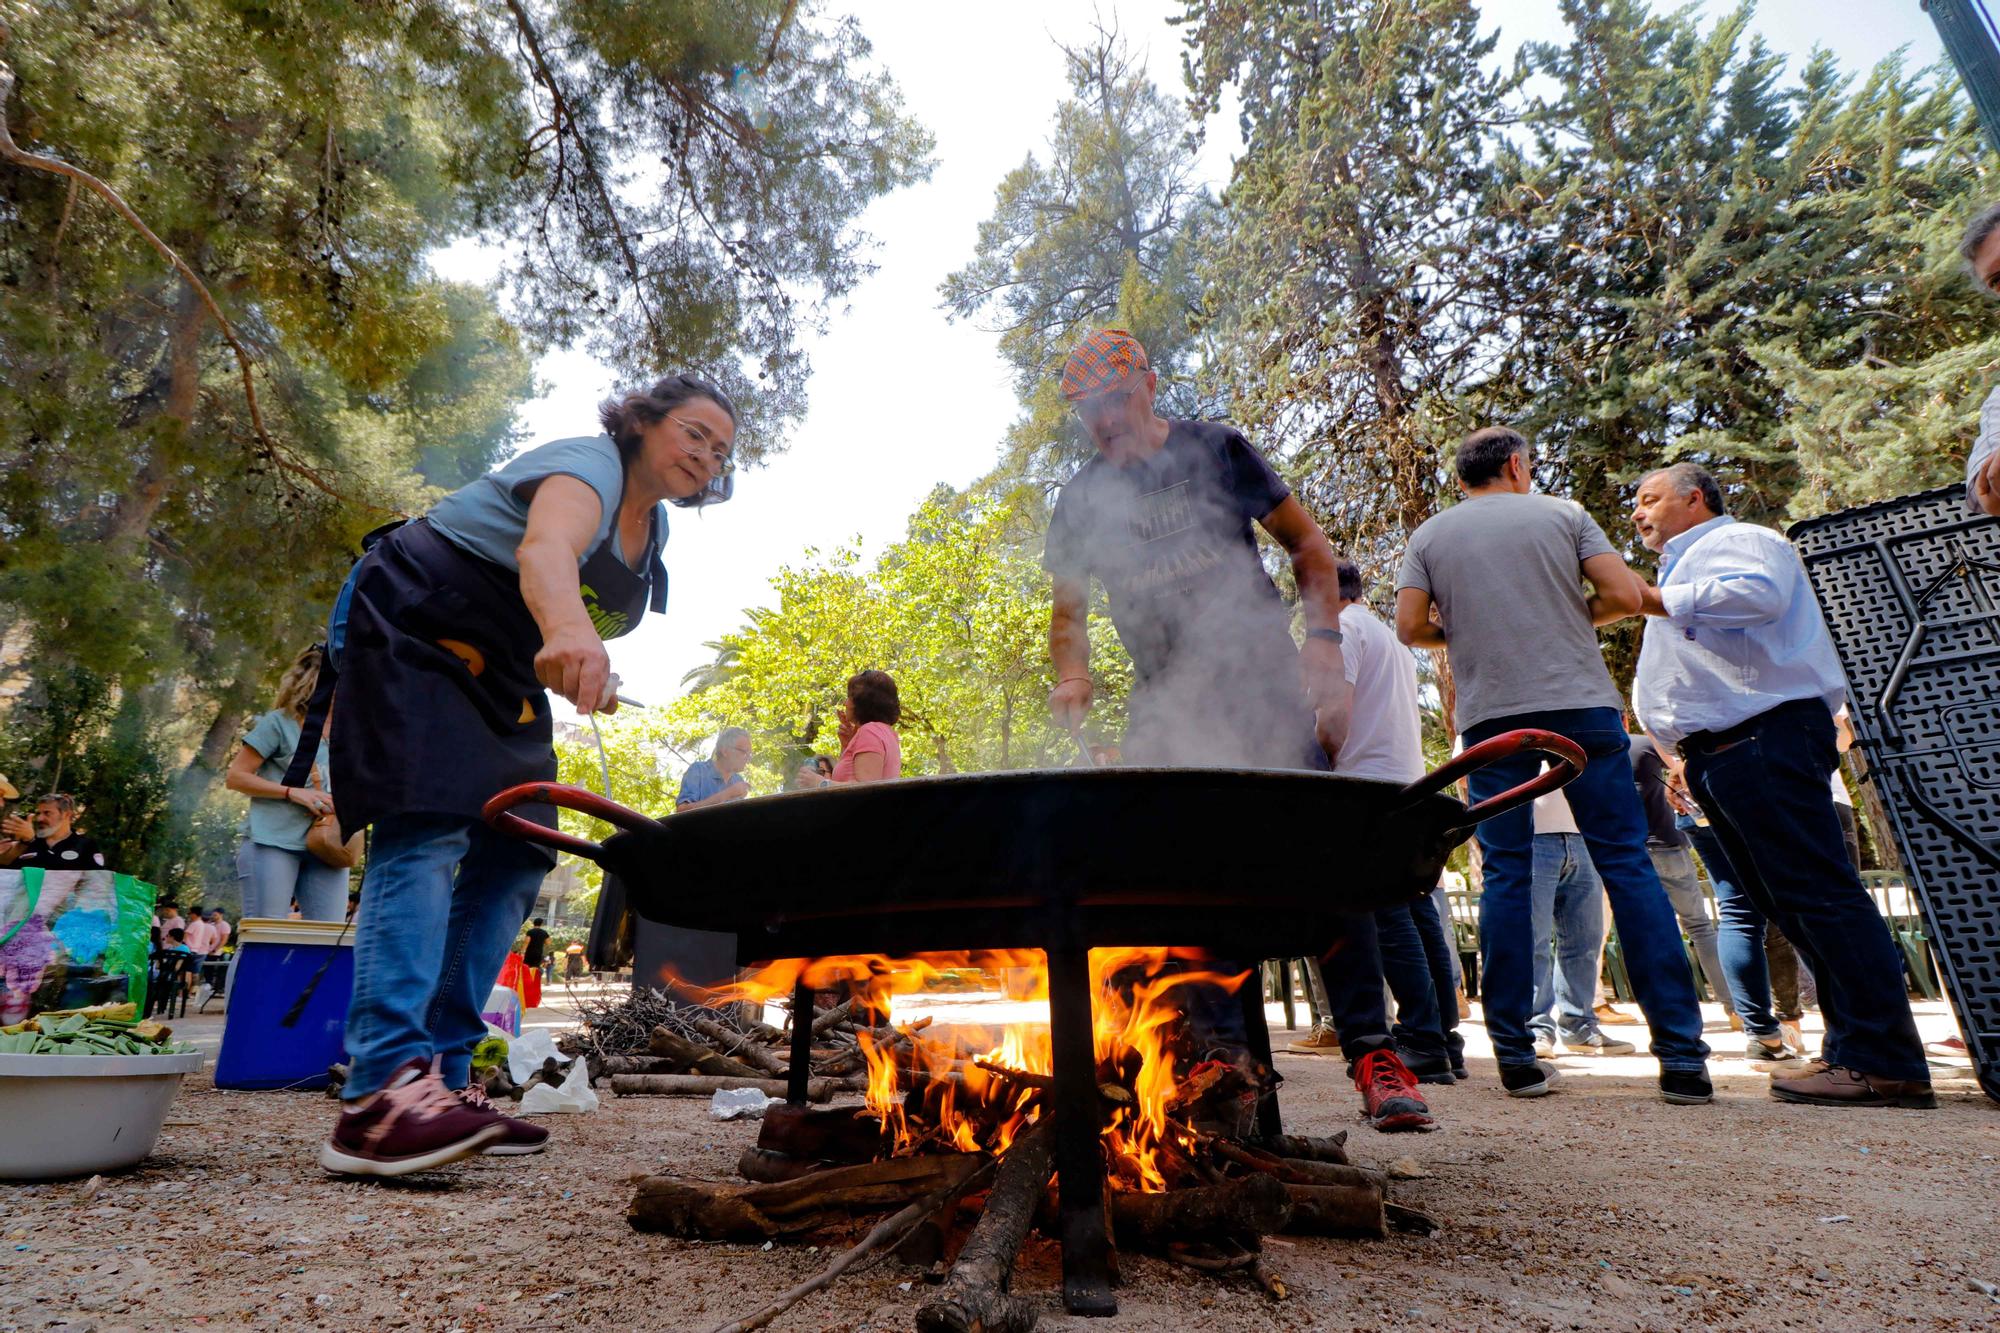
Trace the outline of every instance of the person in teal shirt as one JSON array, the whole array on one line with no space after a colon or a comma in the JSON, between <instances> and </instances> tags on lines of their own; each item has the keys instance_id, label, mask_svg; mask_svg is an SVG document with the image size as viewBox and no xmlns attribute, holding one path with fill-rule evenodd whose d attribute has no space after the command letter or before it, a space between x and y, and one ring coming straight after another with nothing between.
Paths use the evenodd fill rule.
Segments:
<instances>
[{"instance_id":1,"label":"person in teal shirt","mask_svg":"<svg viewBox=\"0 0 2000 1333\"><path fill-rule=\"evenodd\" d=\"M295 897L305 920L343 921L349 882L349 870L324 864L307 849L306 836L315 819L332 811L331 781L317 753L312 786L286 787L281 780L298 747L305 710L319 676L321 656L317 647L302 652L282 677L273 709L259 716L245 733L224 779L229 789L250 796L244 861L244 916L284 919Z\"/></svg>"}]
</instances>

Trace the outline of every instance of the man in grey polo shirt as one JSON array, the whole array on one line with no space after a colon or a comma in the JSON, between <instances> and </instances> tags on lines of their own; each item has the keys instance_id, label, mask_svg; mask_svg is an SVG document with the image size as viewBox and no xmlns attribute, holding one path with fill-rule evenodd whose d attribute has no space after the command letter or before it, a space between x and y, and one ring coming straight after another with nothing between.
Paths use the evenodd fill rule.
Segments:
<instances>
[{"instance_id":1,"label":"man in grey polo shirt","mask_svg":"<svg viewBox=\"0 0 2000 1333\"><path fill-rule=\"evenodd\" d=\"M1646 850L1646 820L1631 776L1620 696L1604 664L1594 628L1637 613L1642 585L1588 514L1573 502L1532 493L1532 460L1524 437L1502 426L1475 431L1460 447L1455 465L1465 500L1426 521L1412 536L1398 580L1397 631L1405 645L1446 648L1457 688L1454 724L1468 747L1507 731L1533 727L1563 734L1583 747L1589 763L1563 791L1611 903L1634 989L1649 1024L1664 1099L1681 1104L1711 1101L1700 1013L1677 922ZM1485 872L1480 921L1485 1015L1505 1090L1515 1097L1549 1092L1554 1069L1536 1059L1528 1024L1533 999L1532 810L1522 807L1483 822L1478 831ZM1484 800L1534 777L1540 758L1526 754L1479 769L1468 778L1473 801Z\"/></svg>"}]
</instances>

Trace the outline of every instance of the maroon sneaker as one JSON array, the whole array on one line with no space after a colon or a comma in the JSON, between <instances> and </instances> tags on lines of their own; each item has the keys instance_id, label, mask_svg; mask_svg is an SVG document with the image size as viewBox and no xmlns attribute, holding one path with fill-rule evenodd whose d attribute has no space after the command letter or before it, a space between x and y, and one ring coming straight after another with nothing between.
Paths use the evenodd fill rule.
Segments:
<instances>
[{"instance_id":1,"label":"maroon sneaker","mask_svg":"<svg viewBox=\"0 0 2000 1333\"><path fill-rule=\"evenodd\" d=\"M526 1155L540 1152L545 1148L550 1135L547 1129L518 1118L510 1117L499 1111L480 1085L476 1082L455 1091L454 1095L464 1106L497 1117L504 1130L503 1135L487 1144L481 1151L486 1155Z\"/></svg>"},{"instance_id":2,"label":"maroon sneaker","mask_svg":"<svg viewBox=\"0 0 2000 1333\"><path fill-rule=\"evenodd\" d=\"M1351 1077L1363 1097L1367 1116L1372 1126L1380 1132L1424 1131L1437 1128L1415 1078L1393 1050L1381 1049L1366 1054L1355 1065Z\"/></svg>"},{"instance_id":3,"label":"maroon sneaker","mask_svg":"<svg viewBox=\"0 0 2000 1333\"><path fill-rule=\"evenodd\" d=\"M344 1107L331 1136L319 1152L319 1163L331 1173L362 1176L397 1176L430 1169L475 1154L507 1133L500 1116L468 1107L444 1088L440 1077L421 1060L413 1059L400 1069L389 1085L372 1097Z\"/></svg>"}]
</instances>

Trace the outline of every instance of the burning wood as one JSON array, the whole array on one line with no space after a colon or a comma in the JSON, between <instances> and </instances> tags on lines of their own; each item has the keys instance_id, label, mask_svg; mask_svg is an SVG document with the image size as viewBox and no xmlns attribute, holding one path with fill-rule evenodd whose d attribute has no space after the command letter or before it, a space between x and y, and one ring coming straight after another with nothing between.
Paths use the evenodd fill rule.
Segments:
<instances>
[{"instance_id":1,"label":"burning wood","mask_svg":"<svg viewBox=\"0 0 2000 1333\"><path fill-rule=\"evenodd\" d=\"M1013 1266L1051 1174L1053 1141L1046 1122L1021 1134L1004 1157L981 1215L942 1288L918 1307L916 1327L924 1333L1024 1333L1034 1327L1039 1316L1033 1307L1007 1294Z\"/></svg>"},{"instance_id":2,"label":"burning wood","mask_svg":"<svg viewBox=\"0 0 2000 1333\"><path fill-rule=\"evenodd\" d=\"M1277 1299L1284 1287L1260 1262L1260 1237L1279 1231L1369 1237L1436 1226L1425 1215L1389 1203L1387 1177L1348 1162L1345 1133L1327 1138L1256 1132L1259 1106L1278 1078L1256 1058L1197 1059L1217 1042L1192 1028L1185 1001L1196 986L1230 993L1246 979L1215 972L1186 950L1096 949L1089 954L1090 1042L1071 1036L1063 1068L1095 1081L1094 1114L1064 1097L1048 1027L1022 1022L999 1029L894 1020L892 1001L926 987L946 969L976 969L1010 978L1012 1001L1047 998L1047 972L1038 953L1006 951L900 960L869 956L778 963L714 995L714 1009L647 999L636 1016L604 1013L591 1025L588 1048L618 1094L750 1086L783 1096L795 1057L812 1059L806 1089L816 1102L845 1087L863 1094L861 1106L772 1106L738 1166L747 1186L653 1176L640 1184L629 1214L634 1227L718 1240L757 1240L802 1234L867 1211L909 1206L861 1242L932 1270L944 1283L917 1311L921 1330L1031 1329L1037 1306L1009 1294L1010 1273L1035 1223L1073 1245L1078 1213L1099 1217L1098 1189L1052 1206L1051 1163L1061 1159L1065 1192L1076 1160L1075 1135L1096 1133L1106 1176L1100 1219L1119 1246L1156 1252L1196 1268L1253 1279ZM808 1029L791 1037L741 1015L790 997ZM946 1275L941 1267L964 1203L979 1218ZM808 997L845 986L851 998L829 1010L811 1007ZM1114 1273L1115 1253L1100 1251L1098 1274ZM1055 1153L1061 1114L1067 1156ZM857 1260L851 1251L824 1280Z\"/></svg>"}]
</instances>

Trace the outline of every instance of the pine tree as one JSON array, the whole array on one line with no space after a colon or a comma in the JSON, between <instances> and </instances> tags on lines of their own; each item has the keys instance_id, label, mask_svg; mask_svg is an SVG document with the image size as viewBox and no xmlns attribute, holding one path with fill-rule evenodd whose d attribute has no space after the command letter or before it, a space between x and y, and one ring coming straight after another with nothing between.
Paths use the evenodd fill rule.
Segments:
<instances>
[{"instance_id":1,"label":"pine tree","mask_svg":"<svg viewBox=\"0 0 2000 1333\"><path fill-rule=\"evenodd\" d=\"M1005 457L989 485L1002 490L1026 484L1014 501L1036 517L1047 490L1059 484L1092 450L1058 391L1062 364L1073 344L1091 328L1122 327L1138 336L1160 378L1160 410L1169 415L1211 415L1218 406L1212 384L1196 371L1202 358L1191 324L1199 299L1198 244L1216 218L1214 201L1194 180L1196 161L1184 107L1155 87L1116 30L1100 27L1089 44L1061 49L1072 96L1057 106L1046 162L1033 155L1000 182L993 215L981 223L974 259L940 286L945 306L954 318L986 320L1000 332L1000 353L1013 369L1022 415L1009 431Z\"/></svg>"},{"instance_id":2,"label":"pine tree","mask_svg":"<svg viewBox=\"0 0 2000 1333\"><path fill-rule=\"evenodd\" d=\"M1231 86L1239 93L1245 150L1224 198L1230 220L1207 259L1207 317L1227 359L1236 415L1259 443L1284 457L1303 501L1341 546L1379 574L1443 495L1445 449L1471 425L1461 401L1501 366L1510 319L1492 298L1493 274L1511 261L1493 217L1492 156L1516 78L1488 67L1494 43L1470 0L1387 0L1362 7L1338 0L1188 0L1188 74L1198 112L1214 115Z\"/></svg>"}]
</instances>

